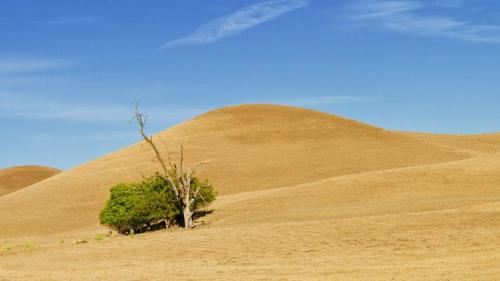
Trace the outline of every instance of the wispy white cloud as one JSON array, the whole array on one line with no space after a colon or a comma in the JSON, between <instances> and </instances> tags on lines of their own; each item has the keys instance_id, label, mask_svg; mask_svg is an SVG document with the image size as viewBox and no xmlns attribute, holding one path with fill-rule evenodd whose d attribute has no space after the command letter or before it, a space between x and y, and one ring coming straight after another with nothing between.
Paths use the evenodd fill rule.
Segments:
<instances>
[{"instance_id":1,"label":"wispy white cloud","mask_svg":"<svg viewBox=\"0 0 500 281\"><path fill-rule=\"evenodd\" d=\"M309 5L310 0L270 0L245 7L233 13L214 20L201 26L193 33L183 38L169 41L163 44L162 48L166 48L178 46L206 44L214 42L220 39L238 34L244 31L257 26L263 23L274 19L281 15Z\"/></svg>"},{"instance_id":2,"label":"wispy white cloud","mask_svg":"<svg viewBox=\"0 0 500 281\"><path fill-rule=\"evenodd\" d=\"M77 24L95 24L100 22L100 20L96 18L90 17L75 17L71 18L65 18L55 19L43 20L33 21L33 23L51 25L56 25Z\"/></svg>"},{"instance_id":3,"label":"wispy white cloud","mask_svg":"<svg viewBox=\"0 0 500 281\"><path fill-rule=\"evenodd\" d=\"M39 143L62 144L70 143L93 142L118 141L135 141L140 140L140 137L135 130L132 132L125 133L121 132L103 132L80 134L75 134L67 135L69 134L59 135L49 134L45 133L41 133L33 135L31 139L35 142Z\"/></svg>"},{"instance_id":4,"label":"wispy white cloud","mask_svg":"<svg viewBox=\"0 0 500 281\"><path fill-rule=\"evenodd\" d=\"M334 104L352 103L363 102L367 100L361 97L355 96L313 96L311 97L306 97L294 98L286 100L283 100L279 103L290 105L297 106L318 106Z\"/></svg>"},{"instance_id":5,"label":"wispy white cloud","mask_svg":"<svg viewBox=\"0 0 500 281\"><path fill-rule=\"evenodd\" d=\"M434 3L438 6L442 6L446 7L457 8L461 7L465 4L466 0L435 0Z\"/></svg>"},{"instance_id":6,"label":"wispy white cloud","mask_svg":"<svg viewBox=\"0 0 500 281\"><path fill-rule=\"evenodd\" d=\"M373 1L364 1L354 2L350 8L351 12L349 18L355 20L363 20L372 19L383 18L404 13L409 11L413 11L421 8L424 6L421 3L413 1Z\"/></svg>"},{"instance_id":7,"label":"wispy white cloud","mask_svg":"<svg viewBox=\"0 0 500 281\"><path fill-rule=\"evenodd\" d=\"M101 104L91 103L87 104L70 102L44 98L39 98L31 96L22 96L15 94L0 93L0 117L36 120L61 120L75 122L98 123L107 123L126 122L130 121L133 114L133 106L129 105L111 104ZM177 106L165 106L157 105L155 106L144 106L143 110L150 116L152 121L159 122L177 122L195 116L204 110L193 108L185 108Z\"/></svg>"},{"instance_id":8,"label":"wispy white cloud","mask_svg":"<svg viewBox=\"0 0 500 281\"><path fill-rule=\"evenodd\" d=\"M75 62L67 59L60 59L38 58L25 58L9 57L0 58L0 73L7 73L32 72L49 71L61 69L73 66L76 64Z\"/></svg>"},{"instance_id":9,"label":"wispy white cloud","mask_svg":"<svg viewBox=\"0 0 500 281\"><path fill-rule=\"evenodd\" d=\"M479 24L465 20L459 20L445 14L440 14L442 9L462 9L466 1L456 0L420 1L405 0L397 1L386 1L362 0L356 1L350 5L349 10L348 19L353 22L363 24L364 26L375 27L391 31L413 34L421 36L437 36L446 37L475 42L494 43L500 43L500 25L489 24Z\"/></svg>"}]
</instances>

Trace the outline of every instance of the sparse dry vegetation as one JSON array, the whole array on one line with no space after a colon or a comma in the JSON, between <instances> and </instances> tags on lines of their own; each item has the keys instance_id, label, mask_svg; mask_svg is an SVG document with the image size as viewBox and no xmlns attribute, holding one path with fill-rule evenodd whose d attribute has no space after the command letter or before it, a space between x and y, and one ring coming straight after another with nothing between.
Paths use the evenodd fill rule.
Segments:
<instances>
[{"instance_id":1,"label":"sparse dry vegetation","mask_svg":"<svg viewBox=\"0 0 500 281\"><path fill-rule=\"evenodd\" d=\"M24 249L27 250L32 250L36 249L37 246L35 242L31 240L28 240L24 242Z\"/></svg>"},{"instance_id":2,"label":"sparse dry vegetation","mask_svg":"<svg viewBox=\"0 0 500 281\"><path fill-rule=\"evenodd\" d=\"M0 243L0 253L4 252L8 252L8 251L12 250L13 246L11 244L7 243Z\"/></svg>"},{"instance_id":3,"label":"sparse dry vegetation","mask_svg":"<svg viewBox=\"0 0 500 281\"><path fill-rule=\"evenodd\" d=\"M102 233L98 233L97 235L96 233L95 240L98 241L102 241L106 236L106 235Z\"/></svg>"}]
</instances>

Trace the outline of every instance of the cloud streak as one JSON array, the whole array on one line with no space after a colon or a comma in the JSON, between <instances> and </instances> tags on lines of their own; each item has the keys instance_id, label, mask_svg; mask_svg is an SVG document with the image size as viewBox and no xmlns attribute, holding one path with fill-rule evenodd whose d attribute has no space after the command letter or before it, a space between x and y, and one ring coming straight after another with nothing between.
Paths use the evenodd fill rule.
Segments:
<instances>
[{"instance_id":1,"label":"cloud streak","mask_svg":"<svg viewBox=\"0 0 500 281\"><path fill-rule=\"evenodd\" d=\"M161 46L162 49L180 46L191 45L209 44L226 37L233 36L264 23L274 19L281 15L309 5L309 0L271 0L247 6L233 13L214 20L203 25L190 35L179 39L168 41Z\"/></svg>"},{"instance_id":2,"label":"cloud streak","mask_svg":"<svg viewBox=\"0 0 500 281\"><path fill-rule=\"evenodd\" d=\"M351 21L365 26L376 27L385 30L422 36L447 37L466 41L486 43L500 43L500 25L477 24L469 21L456 19L447 15L441 15L438 13L444 9L462 9L466 1L455 0L427 1L414 1L410 0L394 1L386 1L364 0L351 4L347 18Z\"/></svg>"},{"instance_id":3,"label":"cloud streak","mask_svg":"<svg viewBox=\"0 0 500 281\"><path fill-rule=\"evenodd\" d=\"M134 129L134 132L122 133L124 132L113 132L86 134L57 135L42 133L37 134L32 137L32 140L37 143L58 144L78 143L85 142L89 142L128 141L136 141L140 140L140 137Z\"/></svg>"},{"instance_id":4,"label":"cloud streak","mask_svg":"<svg viewBox=\"0 0 500 281\"><path fill-rule=\"evenodd\" d=\"M78 24L96 24L100 22L100 20L95 18L89 17L76 17L72 18L63 18L59 19L45 20L33 21L33 23L49 25L57 25Z\"/></svg>"},{"instance_id":5,"label":"cloud streak","mask_svg":"<svg viewBox=\"0 0 500 281\"><path fill-rule=\"evenodd\" d=\"M0 118L13 119L38 120L51 120L71 122L110 124L125 123L132 120L133 112L133 105L116 104L78 103L38 96L0 92ZM159 105L141 106L142 110L148 115L150 121L157 123L174 123L186 120L194 117L208 110L208 108L185 107L172 105ZM314 107L335 104L357 103L368 101L365 98L356 96L311 96L307 97L299 97L284 99L253 102L254 103L265 103L286 105L304 107Z\"/></svg>"},{"instance_id":6,"label":"cloud streak","mask_svg":"<svg viewBox=\"0 0 500 281\"><path fill-rule=\"evenodd\" d=\"M295 106L320 106L334 104L354 103L367 101L364 98L356 96L314 96L310 97L306 97L296 98L286 100L279 103L284 104Z\"/></svg>"},{"instance_id":7,"label":"cloud streak","mask_svg":"<svg viewBox=\"0 0 500 281\"><path fill-rule=\"evenodd\" d=\"M0 58L0 73L9 73L32 72L37 72L50 71L57 70L70 67L75 65L75 62L65 59L59 59L37 58L21 58L7 57L5 58Z\"/></svg>"},{"instance_id":8,"label":"cloud streak","mask_svg":"<svg viewBox=\"0 0 500 281\"><path fill-rule=\"evenodd\" d=\"M32 97L13 94L0 93L0 117L7 118L38 120L58 120L74 122L93 123L121 123L130 121L133 115L133 106L110 104L78 104L69 102ZM156 105L158 106L144 106L143 110L150 116L152 121L159 122L176 122L193 117L203 111L199 109Z\"/></svg>"}]
</instances>

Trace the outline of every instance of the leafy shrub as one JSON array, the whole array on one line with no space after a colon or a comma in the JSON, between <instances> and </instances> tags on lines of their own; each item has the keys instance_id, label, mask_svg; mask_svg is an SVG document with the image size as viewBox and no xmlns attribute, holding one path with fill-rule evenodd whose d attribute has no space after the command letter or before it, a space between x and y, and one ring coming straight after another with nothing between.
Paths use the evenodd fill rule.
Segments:
<instances>
[{"instance_id":1,"label":"leafy shrub","mask_svg":"<svg viewBox=\"0 0 500 281\"><path fill-rule=\"evenodd\" d=\"M134 225L138 224L139 221L137 213L138 206L140 205L140 196L139 191L134 185L126 184L119 184L111 188L111 194L110 198L107 202L104 209L100 212L100 220L101 224L106 224L116 229L120 232L122 232L130 228Z\"/></svg>"},{"instance_id":2,"label":"leafy shrub","mask_svg":"<svg viewBox=\"0 0 500 281\"><path fill-rule=\"evenodd\" d=\"M156 175L141 182L128 184L124 183L118 184L111 188L110 193L110 197L100 215L100 223L107 225L121 233L138 233L164 222L166 226L175 223L179 224L182 220L182 215L181 206L176 199L173 188L169 182L159 175ZM199 190L191 209L196 210L204 207L215 200L216 193L213 187L207 182L201 182L194 176L190 186L193 191Z\"/></svg>"},{"instance_id":3,"label":"leafy shrub","mask_svg":"<svg viewBox=\"0 0 500 281\"><path fill-rule=\"evenodd\" d=\"M100 215L100 220L102 224L107 224L121 233L129 232L140 232L151 224L163 220L169 222L173 221L178 212L174 200L174 196L168 187L168 183L162 178L158 176L154 176L139 183L129 184L119 184L111 188L111 195Z\"/></svg>"},{"instance_id":4,"label":"leafy shrub","mask_svg":"<svg viewBox=\"0 0 500 281\"><path fill-rule=\"evenodd\" d=\"M215 200L217 194L215 190L212 185L211 185L207 182L209 181L201 182L198 178L194 177L191 182L191 188L194 192L197 188L201 188L199 190L199 196L196 197L193 204L193 210L198 210L202 208L207 206Z\"/></svg>"}]
</instances>

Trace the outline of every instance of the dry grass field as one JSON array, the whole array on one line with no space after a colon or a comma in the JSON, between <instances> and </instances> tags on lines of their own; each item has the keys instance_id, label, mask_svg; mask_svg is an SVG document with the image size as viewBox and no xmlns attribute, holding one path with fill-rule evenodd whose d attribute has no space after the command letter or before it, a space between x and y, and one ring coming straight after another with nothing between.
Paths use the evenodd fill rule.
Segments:
<instances>
[{"instance_id":1,"label":"dry grass field","mask_svg":"<svg viewBox=\"0 0 500 281\"><path fill-rule=\"evenodd\" d=\"M95 237L108 230L98 224L98 214L108 196L109 187L118 182L139 180L159 169L148 146L138 143L19 190L0 196L0 280L314 280L500 280L500 134L474 135L439 135L389 131L325 113L292 107L265 105L243 105L212 111L160 133L154 137L165 153L167 148L176 156L182 143L185 148L188 162L212 160L200 170L198 176L209 178L220 194L212 207L213 213L200 219L204 224L190 231L174 229L129 236Z\"/></svg>"}]
</instances>

